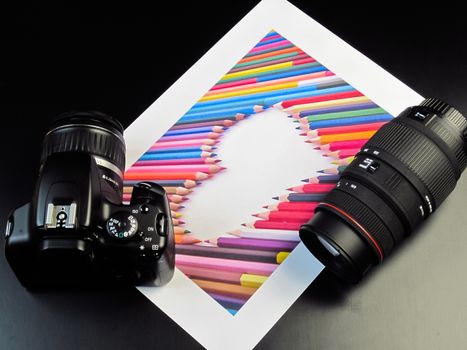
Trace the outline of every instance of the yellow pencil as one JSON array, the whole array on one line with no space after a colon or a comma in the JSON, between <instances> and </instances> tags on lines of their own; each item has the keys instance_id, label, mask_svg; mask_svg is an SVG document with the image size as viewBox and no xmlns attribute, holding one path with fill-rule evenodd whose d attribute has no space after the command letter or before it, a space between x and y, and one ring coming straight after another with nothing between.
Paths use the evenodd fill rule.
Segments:
<instances>
[{"instance_id":1,"label":"yellow pencil","mask_svg":"<svg viewBox=\"0 0 467 350\"><path fill-rule=\"evenodd\" d=\"M283 89L297 87L298 85L298 81L294 81L296 82L291 82L273 85L272 84L267 86L241 90L237 91L233 91L215 94L207 95L200 99L200 101L205 101L219 99L223 98L230 97L245 95L255 93L266 92Z\"/></svg>"},{"instance_id":2,"label":"yellow pencil","mask_svg":"<svg viewBox=\"0 0 467 350\"><path fill-rule=\"evenodd\" d=\"M242 274L240 278L240 282L241 286L248 287L258 288L266 281L267 277L267 276L248 274Z\"/></svg>"},{"instance_id":3,"label":"yellow pencil","mask_svg":"<svg viewBox=\"0 0 467 350\"><path fill-rule=\"evenodd\" d=\"M312 110L329 107L333 107L345 105L351 105L363 103L367 102L371 102L368 97L364 96L360 96L358 97L354 97L342 99L325 101L311 103L298 105L285 109L283 111L291 114L299 112L306 110Z\"/></svg>"},{"instance_id":4,"label":"yellow pencil","mask_svg":"<svg viewBox=\"0 0 467 350\"><path fill-rule=\"evenodd\" d=\"M224 75L221 79L221 81L227 79L249 75L251 74L264 72L277 69L289 67L293 66L293 62L292 61L288 61L288 62L281 63L268 66L261 67L242 71L231 73Z\"/></svg>"}]
</instances>

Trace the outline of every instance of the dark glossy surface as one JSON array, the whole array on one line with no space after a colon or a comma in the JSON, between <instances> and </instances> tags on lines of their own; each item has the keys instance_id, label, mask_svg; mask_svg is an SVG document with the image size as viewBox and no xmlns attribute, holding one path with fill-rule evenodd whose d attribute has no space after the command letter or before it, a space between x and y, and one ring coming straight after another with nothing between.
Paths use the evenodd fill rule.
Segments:
<instances>
[{"instance_id":1,"label":"dark glossy surface","mask_svg":"<svg viewBox=\"0 0 467 350\"><path fill-rule=\"evenodd\" d=\"M38 6L2 11L5 28L0 35L3 63L0 76L1 120L0 225L4 225L8 210L30 200L38 167L42 136L49 121L58 114L71 109L97 109L119 118L126 127L238 21L256 2L243 1L235 3L218 2L214 7L198 2L196 9L185 8L183 3L170 2L165 8L117 7L99 8L43 7ZM462 349L467 343L467 302L466 247L465 211L467 182L462 178L457 189L415 237L409 240L380 268L376 269L359 285L350 289L341 287L329 274L322 274L307 290L258 345L258 349ZM197 349L200 345L133 288L122 290L59 290L30 293L22 289L0 253L0 349ZM421 94L445 99L463 112L467 113L467 24L462 11L445 2L413 10L397 7L392 3L379 3L369 7L345 6L292 1L303 10ZM170 32L174 25L185 30L181 36Z\"/></svg>"}]
</instances>

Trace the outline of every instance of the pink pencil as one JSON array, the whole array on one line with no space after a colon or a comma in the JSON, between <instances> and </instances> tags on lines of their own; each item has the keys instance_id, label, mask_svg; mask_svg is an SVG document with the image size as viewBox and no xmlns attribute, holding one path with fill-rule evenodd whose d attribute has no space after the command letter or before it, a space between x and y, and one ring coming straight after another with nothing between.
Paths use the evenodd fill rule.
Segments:
<instances>
[{"instance_id":1,"label":"pink pencil","mask_svg":"<svg viewBox=\"0 0 467 350\"><path fill-rule=\"evenodd\" d=\"M326 193L333 189L336 185L332 183L333 184L308 184L289 188L288 190L291 191L298 193Z\"/></svg>"},{"instance_id":2,"label":"pink pencil","mask_svg":"<svg viewBox=\"0 0 467 350\"><path fill-rule=\"evenodd\" d=\"M360 148L369 140L354 140L350 141L338 141L315 147L315 149L325 151L335 151L345 149L349 149Z\"/></svg>"},{"instance_id":3,"label":"pink pencil","mask_svg":"<svg viewBox=\"0 0 467 350\"><path fill-rule=\"evenodd\" d=\"M313 138L320 136L334 134L365 131L380 129L379 128L386 123L384 122L378 123L370 123L348 126L342 126L323 128L319 129L311 130L306 133L306 136ZM303 134L300 135L304 136Z\"/></svg>"},{"instance_id":4,"label":"pink pencil","mask_svg":"<svg viewBox=\"0 0 467 350\"><path fill-rule=\"evenodd\" d=\"M267 44L257 47L254 48L249 51L249 53L258 53L262 51L274 48L279 48L291 44L291 42L285 39L284 40L278 41L273 43Z\"/></svg>"},{"instance_id":5,"label":"pink pencil","mask_svg":"<svg viewBox=\"0 0 467 350\"><path fill-rule=\"evenodd\" d=\"M145 160L136 162L133 166L150 166L171 165L183 165L206 164L213 164L217 163L221 161L220 159L215 159L211 157L203 157L199 158L176 159L158 160ZM214 153L210 155L215 155Z\"/></svg>"},{"instance_id":6,"label":"pink pencil","mask_svg":"<svg viewBox=\"0 0 467 350\"><path fill-rule=\"evenodd\" d=\"M212 173L216 173L226 168L213 164L195 164L193 165L176 165L154 166L133 166L126 171L126 174L138 173L141 174L147 173L168 172L195 172Z\"/></svg>"},{"instance_id":7,"label":"pink pencil","mask_svg":"<svg viewBox=\"0 0 467 350\"><path fill-rule=\"evenodd\" d=\"M158 142L180 141L184 140L201 139L216 139L220 137L222 133L212 132L209 132L205 133L198 133L188 134L169 136L164 136L159 139Z\"/></svg>"},{"instance_id":8,"label":"pink pencil","mask_svg":"<svg viewBox=\"0 0 467 350\"><path fill-rule=\"evenodd\" d=\"M174 125L168 130L177 130L182 129L199 127L210 126L222 126L229 127L235 124L235 121L227 119L223 120L215 120L203 122L199 122L187 124Z\"/></svg>"},{"instance_id":9,"label":"pink pencil","mask_svg":"<svg viewBox=\"0 0 467 350\"><path fill-rule=\"evenodd\" d=\"M206 257L177 254L176 259L176 265L188 266L213 269L217 270L237 272L243 273L264 275L269 276L279 265L277 264L254 262L238 260L234 260L217 258L206 258Z\"/></svg>"},{"instance_id":10,"label":"pink pencil","mask_svg":"<svg viewBox=\"0 0 467 350\"><path fill-rule=\"evenodd\" d=\"M207 139L195 139L191 140L178 141L162 142L157 142L149 149L154 150L167 148L180 147L185 147L200 146L205 145L212 146L219 142L217 141L219 140Z\"/></svg>"},{"instance_id":11,"label":"pink pencil","mask_svg":"<svg viewBox=\"0 0 467 350\"><path fill-rule=\"evenodd\" d=\"M232 69L228 73L232 73L245 70L250 69L258 68L275 64L287 62L291 61L294 62L299 62L296 64L305 64L299 60L308 59L310 59L309 63L314 62L314 59L309 58L308 54L302 53L304 54L299 54L292 57L288 57L261 63L254 64L241 67ZM207 95L211 94L211 92L209 92L205 95Z\"/></svg>"},{"instance_id":12,"label":"pink pencil","mask_svg":"<svg viewBox=\"0 0 467 350\"><path fill-rule=\"evenodd\" d=\"M261 43L273 40L278 39L282 37L280 34L275 34L277 35L271 35L273 36L266 37L260 40L259 42L261 42Z\"/></svg>"},{"instance_id":13,"label":"pink pencil","mask_svg":"<svg viewBox=\"0 0 467 350\"><path fill-rule=\"evenodd\" d=\"M335 159L342 159L354 156L360 151L360 148L354 148L350 149L346 149L325 153L324 156L329 157L331 157Z\"/></svg>"}]
</instances>

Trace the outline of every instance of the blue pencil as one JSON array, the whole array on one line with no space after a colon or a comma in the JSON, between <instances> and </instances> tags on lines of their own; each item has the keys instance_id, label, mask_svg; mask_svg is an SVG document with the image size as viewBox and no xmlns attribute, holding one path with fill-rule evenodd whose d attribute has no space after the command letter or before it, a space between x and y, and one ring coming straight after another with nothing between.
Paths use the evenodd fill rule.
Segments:
<instances>
[{"instance_id":1,"label":"blue pencil","mask_svg":"<svg viewBox=\"0 0 467 350\"><path fill-rule=\"evenodd\" d=\"M196 158L200 158L204 155L203 154L204 151L197 151L193 152L174 152L158 154L156 153L146 153L138 160L140 161L151 160L157 160L178 159L185 159L189 158L191 159ZM215 156L215 154L211 154L211 156Z\"/></svg>"},{"instance_id":2,"label":"blue pencil","mask_svg":"<svg viewBox=\"0 0 467 350\"><path fill-rule=\"evenodd\" d=\"M322 108L313 110L306 110L299 113L299 118L304 117L311 115L316 115L329 113L349 111L357 110L361 109L378 108L379 106L372 102L356 104L351 105L347 105L331 107Z\"/></svg>"},{"instance_id":3,"label":"blue pencil","mask_svg":"<svg viewBox=\"0 0 467 350\"><path fill-rule=\"evenodd\" d=\"M147 153L154 154L172 153L177 152L199 152L204 151L203 146L199 146L189 147L179 146L181 147L176 147L160 149L153 150L149 150L144 154L149 154ZM214 146L209 146L209 150L213 150L217 148Z\"/></svg>"},{"instance_id":4,"label":"blue pencil","mask_svg":"<svg viewBox=\"0 0 467 350\"><path fill-rule=\"evenodd\" d=\"M282 37L278 37L280 38L272 39L264 42L260 42L254 46L257 47L258 47L273 43L281 41L283 41L288 40Z\"/></svg>"},{"instance_id":5,"label":"blue pencil","mask_svg":"<svg viewBox=\"0 0 467 350\"><path fill-rule=\"evenodd\" d=\"M335 183L339 180L340 176L338 175L320 175L312 179L317 180L317 183L324 184L331 183ZM307 179L303 179L302 182L310 182L310 178L305 178Z\"/></svg>"},{"instance_id":6,"label":"blue pencil","mask_svg":"<svg viewBox=\"0 0 467 350\"><path fill-rule=\"evenodd\" d=\"M268 103L268 98L260 97L253 99L247 99L225 103L219 104L212 104L205 105L209 102L215 102L213 101L200 102L193 106L190 111L203 112L214 111L220 108L241 108L253 105L263 105L265 109L273 105ZM338 86L334 88L326 88L317 90L312 88L303 92L304 96L315 96L330 93L331 89L337 89L333 92L346 91L350 91L355 89L347 85L342 86ZM282 97L277 100L282 102L286 97L295 95L291 92L290 94L280 95L275 95ZM319 87L324 86L324 84L322 85L318 84Z\"/></svg>"},{"instance_id":7,"label":"blue pencil","mask_svg":"<svg viewBox=\"0 0 467 350\"><path fill-rule=\"evenodd\" d=\"M316 96L325 95L335 93L352 91L356 90L352 86L348 85L343 85L345 86L341 86L313 91L309 92L301 92L299 93L280 96L276 96L264 99L264 105L271 106L282 101L287 100Z\"/></svg>"},{"instance_id":8,"label":"blue pencil","mask_svg":"<svg viewBox=\"0 0 467 350\"><path fill-rule=\"evenodd\" d=\"M245 57L249 57L261 54L267 53L284 49L289 48L295 46L291 43L290 43L286 45L282 45L278 47L268 48L270 49L261 50L260 52L256 52L250 53L244 56Z\"/></svg>"},{"instance_id":9,"label":"blue pencil","mask_svg":"<svg viewBox=\"0 0 467 350\"><path fill-rule=\"evenodd\" d=\"M262 111L262 106L256 105L240 108L222 108L222 106L215 110L198 112L188 112L182 116L181 120L197 119L200 117L216 116L217 117L230 116L235 115L239 113L244 114L253 114ZM217 101L219 100L214 100ZM210 102L212 101L207 101Z\"/></svg>"},{"instance_id":10,"label":"blue pencil","mask_svg":"<svg viewBox=\"0 0 467 350\"><path fill-rule=\"evenodd\" d=\"M226 103L241 101L252 103L258 102L262 103L264 98L285 95L293 94L301 92L313 91L319 89L346 85L348 84L341 80L339 80L332 82L323 82L319 83L300 86L296 87L263 92L231 97L222 98L213 100L197 102L193 107L200 108L215 105L222 105ZM185 115L202 115L207 112L196 112L196 110L192 113L190 109ZM243 113L250 114L253 112L244 112L240 110L236 109L237 113Z\"/></svg>"},{"instance_id":11,"label":"blue pencil","mask_svg":"<svg viewBox=\"0 0 467 350\"><path fill-rule=\"evenodd\" d=\"M327 194L325 192L324 194L318 193L320 194L312 193L288 193L290 194L282 195L277 197L273 197L273 199L280 200L280 201L299 202L317 202L323 200Z\"/></svg>"},{"instance_id":12,"label":"blue pencil","mask_svg":"<svg viewBox=\"0 0 467 350\"><path fill-rule=\"evenodd\" d=\"M247 115L240 113L236 113L238 114L234 114L227 116L222 116L220 117L215 115L213 116L202 117L202 116L198 117L194 117L192 118L190 117L185 119L183 118L179 119L175 124L175 125L179 125L196 123L209 121L213 121L220 120L218 121L229 120L238 121L244 119Z\"/></svg>"},{"instance_id":13,"label":"blue pencil","mask_svg":"<svg viewBox=\"0 0 467 350\"><path fill-rule=\"evenodd\" d=\"M247 75L240 76L229 78L224 78L219 81L220 83L224 83L237 81L251 78L255 78L259 79L259 78L276 74L281 73L285 73L305 69L319 67L322 65L318 62L309 63L300 65L295 65L287 67L279 68L269 71L252 73Z\"/></svg>"},{"instance_id":14,"label":"blue pencil","mask_svg":"<svg viewBox=\"0 0 467 350\"><path fill-rule=\"evenodd\" d=\"M309 129L315 129L331 127L338 126L347 126L368 123L382 122L392 120L393 116L389 114L375 114L377 115L372 115L359 117L355 117L335 119L311 122L309 124Z\"/></svg>"},{"instance_id":15,"label":"blue pencil","mask_svg":"<svg viewBox=\"0 0 467 350\"><path fill-rule=\"evenodd\" d=\"M186 180L157 180L156 183L162 186L169 187L185 187L189 188L190 187L186 184L189 183L196 184L198 185L202 183L200 181ZM124 180L124 185L127 186L134 185L141 182L141 180Z\"/></svg>"},{"instance_id":16,"label":"blue pencil","mask_svg":"<svg viewBox=\"0 0 467 350\"><path fill-rule=\"evenodd\" d=\"M212 132L214 127L212 126L208 126L204 127L196 127L181 129L170 130L165 133L164 136L174 136L190 134L201 133ZM226 127L221 126L217 126L217 128L222 128L222 130L226 129Z\"/></svg>"},{"instance_id":17,"label":"blue pencil","mask_svg":"<svg viewBox=\"0 0 467 350\"><path fill-rule=\"evenodd\" d=\"M279 33L275 32L277 31L271 30L269 33L264 36L264 38L271 37L269 36L279 35Z\"/></svg>"}]
</instances>

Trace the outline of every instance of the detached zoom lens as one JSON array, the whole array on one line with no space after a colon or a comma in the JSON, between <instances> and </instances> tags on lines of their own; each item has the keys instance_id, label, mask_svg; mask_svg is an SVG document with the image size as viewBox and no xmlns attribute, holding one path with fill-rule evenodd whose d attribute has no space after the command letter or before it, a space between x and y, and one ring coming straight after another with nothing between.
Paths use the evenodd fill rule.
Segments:
<instances>
[{"instance_id":1,"label":"detached zoom lens","mask_svg":"<svg viewBox=\"0 0 467 350\"><path fill-rule=\"evenodd\" d=\"M466 166L467 121L463 115L443 101L435 99L427 99L418 106L408 108L397 117L385 125L369 140L342 174L336 186L316 208L314 217L300 229L300 237L309 250L328 268L342 279L353 283L358 282L373 265L383 261L404 238L408 235L425 219L436 210L452 191Z\"/></svg>"}]
</instances>

